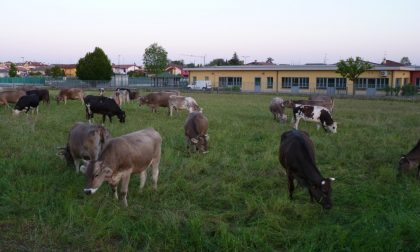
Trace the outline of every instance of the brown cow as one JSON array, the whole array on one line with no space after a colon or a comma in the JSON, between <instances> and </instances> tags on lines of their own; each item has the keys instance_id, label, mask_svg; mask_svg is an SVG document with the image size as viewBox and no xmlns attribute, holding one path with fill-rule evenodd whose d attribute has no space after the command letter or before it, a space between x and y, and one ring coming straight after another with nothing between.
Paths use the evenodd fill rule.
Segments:
<instances>
[{"instance_id":1,"label":"brown cow","mask_svg":"<svg viewBox=\"0 0 420 252\"><path fill-rule=\"evenodd\" d=\"M26 95L26 92L22 90L16 90L14 91L5 91L0 93L0 105L5 105L9 106L8 103L17 103L18 101L21 97Z\"/></svg>"},{"instance_id":2,"label":"brown cow","mask_svg":"<svg viewBox=\"0 0 420 252\"><path fill-rule=\"evenodd\" d=\"M83 97L84 99L84 93L82 89L78 88L70 88L68 89L61 89L57 97L56 98L57 104L59 104L59 102L64 100L65 105L67 101L67 99L72 100L81 100L82 104L84 104Z\"/></svg>"},{"instance_id":3,"label":"brown cow","mask_svg":"<svg viewBox=\"0 0 420 252\"><path fill-rule=\"evenodd\" d=\"M173 110L174 108L176 111L181 110L188 110L189 112L190 113L196 111L200 111L200 108L194 98L190 97L172 95L169 98L168 104L169 108L169 114L172 118Z\"/></svg>"},{"instance_id":4,"label":"brown cow","mask_svg":"<svg viewBox=\"0 0 420 252\"><path fill-rule=\"evenodd\" d=\"M292 199L294 188L294 180L296 179L301 186L308 188L311 202L314 198L318 203L322 205L324 209L329 209L332 207L331 196L332 189L331 185L335 178L324 178L317 167L315 161L315 152L313 143L306 132L295 130L285 132L281 135L281 139L279 151L279 161L286 171L288 179L289 198Z\"/></svg>"},{"instance_id":5,"label":"brown cow","mask_svg":"<svg viewBox=\"0 0 420 252\"><path fill-rule=\"evenodd\" d=\"M79 163L83 160L97 160L99 154L103 147L105 143L111 136L108 130L104 126L100 125L96 125L85 123L79 122L74 124L69 133L68 139L67 146L63 148L58 148L60 149L57 155L61 158L67 161L68 165L73 162L77 173L80 171L85 174L85 170L82 170Z\"/></svg>"},{"instance_id":6,"label":"brown cow","mask_svg":"<svg viewBox=\"0 0 420 252\"><path fill-rule=\"evenodd\" d=\"M193 151L197 150L200 152L204 153L208 152L208 142L209 138L208 133L208 119L200 112L193 112L189 114L184 126L185 135L186 139L187 147L189 150L193 146Z\"/></svg>"},{"instance_id":7,"label":"brown cow","mask_svg":"<svg viewBox=\"0 0 420 252\"><path fill-rule=\"evenodd\" d=\"M273 114L274 120L279 120L280 122L284 122L287 120L287 116L284 114L284 110L285 108L283 104L284 102L282 98L278 97L274 97L271 102L269 108L270 112Z\"/></svg>"},{"instance_id":8,"label":"brown cow","mask_svg":"<svg viewBox=\"0 0 420 252\"><path fill-rule=\"evenodd\" d=\"M398 173L399 177L402 173L405 173L411 170L416 167L417 167L417 177L419 180L420 176L420 140L419 140L416 145L408 154L404 155L402 155L399 161Z\"/></svg>"},{"instance_id":9,"label":"brown cow","mask_svg":"<svg viewBox=\"0 0 420 252\"><path fill-rule=\"evenodd\" d=\"M139 106L146 104L148 106L152 109L152 112L157 112L157 108L160 107L168 107L169 105L169 97L172 95L177 95L177 93L168 91L162 91L158 92L153 92L139 98Z\"/></svg>"},{"instance_id":10,"label":"brown cow","mask_svg":"<svg viewBox=\"0 0 420 252\"><path fill-rule=\"evenodd\" d=\"M87 186L83 191L89 195L95 193L105 180L112 188L115 198L118 199L117 186L122 179L121 191L124 206L128 206L127 199L128 188L130 177L132 173L140 173L140 190L144 187L147 173L147 169L151 164L152 168L152 176L154 185L154 189L157 189L157 183L159 172L159 166L161 155L161 147L162 139L159 133L152 128L148 128L143 130L138 131L108 140L99 156L98 160L88 162L86 173L88 180Z\"/></svg>"}]
</instances>

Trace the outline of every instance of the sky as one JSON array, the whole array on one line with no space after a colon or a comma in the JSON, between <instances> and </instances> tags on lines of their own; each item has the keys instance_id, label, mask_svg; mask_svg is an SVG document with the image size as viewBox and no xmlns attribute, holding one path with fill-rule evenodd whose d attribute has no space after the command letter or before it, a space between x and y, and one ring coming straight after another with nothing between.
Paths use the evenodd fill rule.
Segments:
<instances>
[{"instance_id":1,"label":"sky","mask_svg":"<svg viewBox=\"0 0 420 252\"><path fill-rule=\"evenodd\" d=\"M4 1L0 4L0 62L9 61L17 62L28 61L38 61L50 64L74 64L87 53L99 47L105 51L112 63L141 65L144 51L151 43L157 43L168 52L168 58L172 60L182 60L186 63L204 64L216 58L231 59L234 52L247 63L255 60L264 61L270 56L276 64L334 63L341 59L358 56L373 62L379 62L384 58L397 61L406 56L415 64L420 65L420 0L414 0L231 0L179 0L175 1L157 0L30 0Z\"/></svg>"}]
</instances>

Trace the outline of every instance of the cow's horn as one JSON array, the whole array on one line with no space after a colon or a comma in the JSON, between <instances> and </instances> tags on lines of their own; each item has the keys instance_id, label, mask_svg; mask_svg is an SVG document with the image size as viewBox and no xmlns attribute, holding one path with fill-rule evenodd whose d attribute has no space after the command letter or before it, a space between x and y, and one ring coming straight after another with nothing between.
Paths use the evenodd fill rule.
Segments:
<instances>
[{"instance_id":1,"label":"cow's horn","mask_svg":"<svg viewBox=\"0 0 420 252\"><path fill-rule=\"evenodd\" d=\"M331 181L335 181L335 178L331 177L330 179Z\"/></svg>"}]
</instances>

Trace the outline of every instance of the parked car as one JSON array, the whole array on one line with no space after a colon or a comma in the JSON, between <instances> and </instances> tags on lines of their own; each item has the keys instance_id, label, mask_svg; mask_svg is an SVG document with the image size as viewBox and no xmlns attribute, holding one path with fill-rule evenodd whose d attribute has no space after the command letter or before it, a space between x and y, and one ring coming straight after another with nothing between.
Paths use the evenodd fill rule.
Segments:
<instances>
[{"instance_id":1,"label":"parked car","mask_svg":"<svg viewBox=\"0 0 420 252\"><path fill-rule=\"evenodd\" d=\"M211 81L207 80L198 80L194 82L192 83L194 84L187 85L188 90L189 89L196 90L211 90L212 88Z\"/></svg>"}]
</instances>

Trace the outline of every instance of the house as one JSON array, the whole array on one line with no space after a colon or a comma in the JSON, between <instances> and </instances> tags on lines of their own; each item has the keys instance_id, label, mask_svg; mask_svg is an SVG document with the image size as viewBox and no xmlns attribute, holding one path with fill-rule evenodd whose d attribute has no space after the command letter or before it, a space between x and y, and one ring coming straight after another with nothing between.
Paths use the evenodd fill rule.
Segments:
<instances>
[{"instance_id":1,"label":"house","mask_svg":"<svg viewBox=\"0 0 420 252\"><path fill-rule=\"evenodd\" d=\"M4 68L0 67L0 78L7 77L9 77L8 71L10 71L6 68Z\"/></svg>"},{"instance_id":2,"label":"house","mask_svg":"<svg viewBox=\"0 0 420 252\"><path fill-rule=\"evenodd\" d=\"M169 65L165 70L165 72L169 73L173 75L178 76L188 77L189 73L189 72L185 70L181 67L176 65Z\"/></svg>"},{"instance_id":3,"label":"house","mask_svg":"<svg viewBox=\"0 0 420 252\"><path fill-rule=\"evenodd\" d=\"M70 77L76 77L76 69L77 65L75 64L54 64L50 66L57 66L64 71L65 76Z\"/></svg>"},{"instance_id":4,"label":"house","mask_svg":"<svg viewBox=\"0 0 420 252\"><path fill-rule=\"evenodd\" d=\"M137 66L135 63L133 64L120 65L112 64L112 69L114 74L128 74L128 73L133 71L137 71L141 70L141 67Z\"/></svg>"},{"instance_id":5,"label":"house","mask_svg":"<svg viewBox=\"0 0 420 252\"><path fill-rule=\"evenodd\" d=\"M330 65L324 64L294 65L253 65L231 66L221 66L194 68L186 68L190 72L189 83L199 80L210 80L214 87L239 87L242 91L249 92L263 92L318 93L341 94L352 94L354 87L355 93L361 95L384 90L386 86L396 87L408 84L411 76L413 82L412 72L420 69L412 66L398 66L388 60L382 64L374 64L372 69L362 74L356 83L344 78L336 71L338 67L334 64Z\"/></svg>"}]
</instances>

